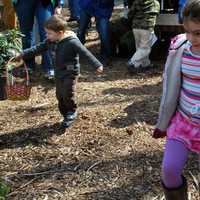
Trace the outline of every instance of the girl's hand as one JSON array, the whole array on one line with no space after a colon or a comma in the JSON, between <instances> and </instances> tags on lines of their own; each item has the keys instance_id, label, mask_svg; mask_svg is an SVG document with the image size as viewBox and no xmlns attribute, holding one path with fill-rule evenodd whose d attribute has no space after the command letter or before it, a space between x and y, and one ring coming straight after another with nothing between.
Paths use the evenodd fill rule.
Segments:
<instances>
[{"instance_id":1,"label":"girl's hand","mask_svg":"<svg viewBox=\"0 0 200 200\"><path fill-rule=\"evenodd\" d=\"M167 134L166 135L166 131L161 131L160 129L156 128L153 132L153 133L152 137L156 139L160 138L164 138Z\"/></svg>"},{"instance_id":2,"label":"girl's hand","mask_svg":"<svg viewBox=\"0 0 200 200\"><path fill-rule=\"evenodd\" d=\"M97 74L102 74L103 72L103 66L101 66L97 68L96 71Z\"/></svg>"}]
</instances>

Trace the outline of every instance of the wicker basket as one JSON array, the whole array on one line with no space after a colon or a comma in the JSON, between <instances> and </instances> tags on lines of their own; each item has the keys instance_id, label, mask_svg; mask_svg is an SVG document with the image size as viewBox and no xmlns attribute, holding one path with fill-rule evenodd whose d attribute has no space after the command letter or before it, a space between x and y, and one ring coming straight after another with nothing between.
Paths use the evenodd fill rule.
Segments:
<instances>
[{"instance_id":1,"label":"wicker basket","mask_svg":"<svg viewBox=\"0 0 200 200\"><path fill-rule=\"evenodd\" d=\"M6 87L7 99L15 101L20 100L28 100L30 96L31 92L31 89L30 80L27 67L25 63L23 62L21 66L16 66L14 62L12 65L11 64L9 61L7 65L9 65L12 67L7 67L7 82Z\"/></svg>"}]
</instances>

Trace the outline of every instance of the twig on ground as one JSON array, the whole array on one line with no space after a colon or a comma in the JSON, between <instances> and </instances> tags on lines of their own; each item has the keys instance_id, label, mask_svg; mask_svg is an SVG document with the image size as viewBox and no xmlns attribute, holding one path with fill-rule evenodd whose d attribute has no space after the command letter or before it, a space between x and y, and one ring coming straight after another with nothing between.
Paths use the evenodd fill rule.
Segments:
<instances>
[{"instance_id":1,"label":"twig on ground","mask_svg":"<svg viewBox=\"0 0 200 200\"><path fill-rule=\"evenodd\" d=\"M37 179L39 178L36 177L32 179L25 184L21 186L14 191L8 194L7 197L9 196L13 196L11 195L18 193L20 189L21 190L22 189L33 182Z\"/></svg>"},{"instance_id":2,"label":"twig on ground","mask_svg":"<svg viewBox=\"0 0 200 200\"><path fill-rule=\"evenodd\" d=\"M89 171L104 161L99 161L90 166L87 170L87 173Z\"/></svg>"}]
</instances>

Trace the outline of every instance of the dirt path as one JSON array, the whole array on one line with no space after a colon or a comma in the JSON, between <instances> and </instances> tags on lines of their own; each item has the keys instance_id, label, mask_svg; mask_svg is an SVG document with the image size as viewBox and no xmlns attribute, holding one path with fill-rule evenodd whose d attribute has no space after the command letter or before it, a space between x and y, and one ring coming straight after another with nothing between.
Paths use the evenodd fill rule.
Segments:
<instances>
[{"instance_id":1,"label":"dirt path","mask_svg":"<svg viewBox=\"0 0 200 200\"><path fill-rule=\"evenodd\" d=\"M148 72L131 76L127 73L125 65L126 59L113 59L113 66L105 69L104 75L100 78L94 75L92 67L83 62L81 75L78 85L77 94L79 105L79 113L77 121L66 131L61 130L59 122L61 118L57 109L54 84L48 82L38 74L37 78L34 82L31 98L24 102L16 102L6 101L0 102L0 176L10 185L12 190L7 199L12 200L162 200L162 194L160 183L160 170L164 140L155 140L151 138L150 133L156 120L161 90L161 81L162 67L159 63L156 68ZM189 187L192 199L198 199L198 194L192 174L196 177L198 173L198 168L195 155L191 155L187 167L186 175L189 180ZM91 33L91 37L96 37L96 33Z\"/></svg>"}]
</instances>

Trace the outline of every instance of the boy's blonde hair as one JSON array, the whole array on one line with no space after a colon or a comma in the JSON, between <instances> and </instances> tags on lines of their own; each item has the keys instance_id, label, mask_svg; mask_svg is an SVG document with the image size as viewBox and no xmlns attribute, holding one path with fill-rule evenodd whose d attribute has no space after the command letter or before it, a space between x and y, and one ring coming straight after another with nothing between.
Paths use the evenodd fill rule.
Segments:
<instances>
[{"instance_id":1,"label":"boy's blonde hair","mask_svg":"<svg viewBox=\"0 0 200 200\"><path fill-rule=\"evenodd\" d=\"M67 22L65 21L60 17L56 15L53 15L55 16L51 16L44 24L44 27L47 29L51 30L55 32L64 31L66 31L68 27L67 26Z\"/></svg>"}]
</instances>

